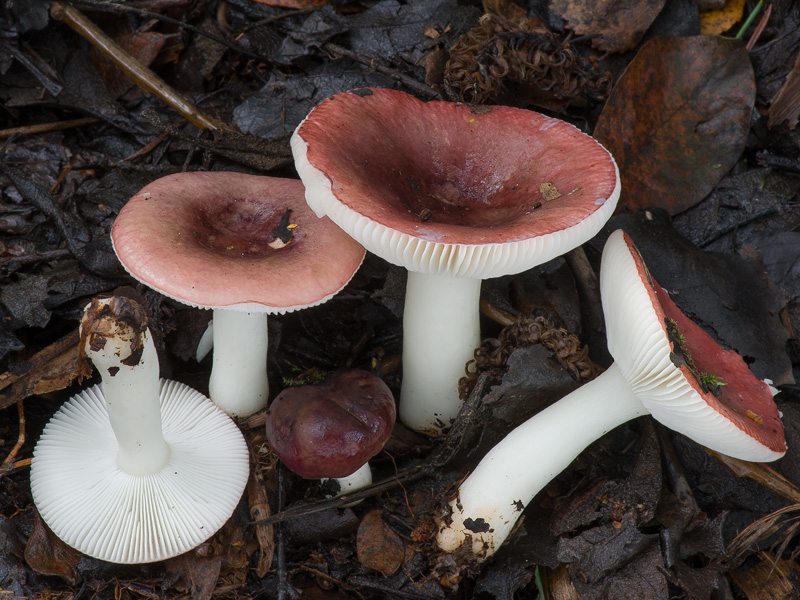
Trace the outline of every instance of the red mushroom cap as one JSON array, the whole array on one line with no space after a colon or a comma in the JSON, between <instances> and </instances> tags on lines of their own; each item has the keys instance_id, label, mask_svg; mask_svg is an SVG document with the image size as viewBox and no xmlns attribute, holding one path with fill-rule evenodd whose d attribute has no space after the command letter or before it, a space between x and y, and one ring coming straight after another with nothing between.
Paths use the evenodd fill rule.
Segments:
<instances>
[{"instance_id":1,"label":"red mushroom cap","mask_svg":"<svg viewBox=\"0 0 800 600\"><path fill-rule=\"evenodd\" d=\"M328 219L318 219L304 201L304 188L301 181L229 172L194 172L169 175L152 182L132 197L120 212L112 228L112 242L120 261L133 277L165 295L191 305L212 308L239 308L254 311L285 312L322 303L342 289L360 266L366 251ZM287 210L291 210L288 223L295 224L291 241L281 248L274 230L279 229Z\"/></svg>"},{"instance_id":2,"label":"red mushroom cap","mask_svg":"<svg viewBox=\"0 0 800 600\"><path fill-rule=\"evenodd\" d=\"M395 403L392 393L382 380L368 372L360 370L337 371L321 384L286 388L275 399L267 412L266 435L274 452L290 470L306 478L346 477L360 468L382 449L391 434L395 419Z\"/></svg>"},{"instance_id":3,"label":"red mushroom cap","mask_svg":"<svg viewBox=\"0 0 800 600\"><path fill-rule=\"evenodd\" d=\"M570 124L529 110L501 106L477 107L442 101L423 102L406 93L385 89L361 89L334 95L316 106L293 135L292 146L298 172L306 185L308 202L318 214L326 214L374 253L412 270L480 278L521 271L568 251L594 235L611 215L619 195L619 179L615 161L601 145ZM482 246L480 264L465 266L460 254L430 246Z\"/></svg>"},{"instance_id":4,"label":"red mushroom cap","mask_svg":"<svg viewBox=\"0 0 800 600\"><path fill-rule=\"evenodd\" d=\"M758 461L775 460L786 452L784 430L770 387L754 375L738 352L724 348L682 312L649 272L631 238L620 229L610 236L605 248L601 268L601 289L607 326L609 350L637 396L656 419L673 429L716 451L745 460ZM712 393L699 379L702 373L717 376L723 383Z\"/></svg>"}]
</instances>

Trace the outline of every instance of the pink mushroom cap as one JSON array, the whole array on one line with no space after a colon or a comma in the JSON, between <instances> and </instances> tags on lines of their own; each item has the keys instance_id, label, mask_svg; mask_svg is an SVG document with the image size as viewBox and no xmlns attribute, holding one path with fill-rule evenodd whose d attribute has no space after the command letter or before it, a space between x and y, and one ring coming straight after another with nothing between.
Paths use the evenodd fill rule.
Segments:
<instances>
[{"instance_id":1,"label":"pink mushroom cap","mask_svg":"<svg viewBox=\"0 0 800 600\"><path fill-rule=\"evenodd\" d=\"M296 130L292 142L297 170L307 187L307 200L317 214L326 214L369 249L389 261L417 271L483 278L522 271L562 254L592 237L613 213L620 191L618 170L612 157L598 142L566 122L527 110L501 106L477 107L442 101L423 102L410 95L389 89L361 89L334 95L316 106ZM465 265L464 247L482 247L480 260Z\"/></svg>"},{"instance_id":2,"label":"pink mushroom cap","mask_svg":"<svg viewBox=\"0 0 800 600\"><path fill-rule=\"evenodd\" d=\"M352 277L362 262L366 250L328 219L316 217L305 202L303 184L296 180L227 172L194 172L169 175L152 182L131 198L115 220L111 235L115 250L123 266L133 277L165 295L194 306L282 313L323 303L343 288ZM272 231L278 228L287 210L291 210L289 222L295 225L291 241L282 248L272 248L278 238Z\"/></svg>"},{"instance_id":3,"label":"pink mushroom cap","mask_svg":"<svg viewBox=\"0 0 800 600\"><path fill-rule=\"evenodd\" d=\"M319 385L309 385L287 388L276 397L267 412L266 435L274 452L290 470L306 478L339 478L351 475L382 449L391 434L395 419L395 404L393 394L382 380L369 372L354 369L336 372Z\"/></svg>"}]
</instances>

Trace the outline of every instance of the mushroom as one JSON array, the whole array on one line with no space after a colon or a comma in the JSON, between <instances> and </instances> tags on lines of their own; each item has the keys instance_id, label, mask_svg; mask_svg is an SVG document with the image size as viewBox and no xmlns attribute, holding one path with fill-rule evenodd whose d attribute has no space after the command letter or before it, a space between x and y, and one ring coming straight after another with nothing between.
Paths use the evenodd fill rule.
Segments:
<instances>
[{"instance_id":1,"label":"mushroom","mask_svg":"<svg viewBox=\"0 0 800 600\"><path fill-rule=\"evenodd\" d=\"M479 302L481 279L521 272L563 254L593 237L613 213L619 194L619 174L613 158L600 144L568 123L526 110L500 106L478 107L439 101L423 102L407 94L387 89L361 89L334 95L317 105L293 133L291 144L297 170L306 188L306 200L317 215L326 215L373 253L408 270L403 333L403 377L399 407L399 418L412 429L438 435L461 409L456 384L480 339Z\"/></svg>"},{"instance_id":2,"label":"mushroom","mask_svg":"<svg viewBox=\"0 0 800 600\"><path fill-rule=\"evenodd\" d=\"M351 369L335 372L320 384L286 388L275 398L267 412L266 436L274 452L289 469L305 478L333 478L337 480L341 492L354 491L370 484L372 479L368 461L381 450L390 436L395 420L395 400L387 385L378 377L366 371Z\"/></svg>"},{"instance_id":3,"label":"mushroom","mask_svg":"<svg viewBox=\"0 0 800 600\"><path fill-rule=\"evenodd\" d=\"M90 556L115 563L144 563L170 558L194 548L214 534L230 517L242 494L248 478L250 456L238 426L206 397L180 382L160 380L157 354L146 324L144 308L132 298L119 296L90 302L82 319L80 352L95 364L103 381L68 400L49 421L35 447L31 467L31 489L36 507L51 530L65 543Z\"/></svg>"},{"instance_id":4,"label":"mushroom","mask_svg":"<svg viewBox=\"0 0 800 600\"><path fill-rule=\"evenodd\" d=\"M192 306L213 309L213 360L209 389L212 400L231 416L245 417L265 407L268 401L269 387L266 367L267 351L267 314L288 312L324 303L346 285L363 261L365 250L327 219L317 219L303 201L303 187L300 181L227 172L195 172L170 175L152 182L131 198L116 217L111 234L115 251L125 269L137 280L169 297Z\"/></svg>"},{"instance_id":5,"label":"mushroom","mask_svg":"<svg viewBox=\"0 0 800 600\"><path fill-rule=\"evenodd\" d=\"M491 449L462 484L450 504L451 514L439 522L438 545L450 553L463 546L481 561L494 553L507 537L525 507L540 490L593 441L620 424L648 413L665 425L718 452L749 461L774 461L786 452L783 428L770 386L756 378L736 351L723 349L706 332L685 316L650 274L629 236L619 229L610 236L603 251L600 280L609 351L616 361L601 375L522 424ZM708 388L712 379L716 379L717 389Z\"/></svg>"}]
</instances>

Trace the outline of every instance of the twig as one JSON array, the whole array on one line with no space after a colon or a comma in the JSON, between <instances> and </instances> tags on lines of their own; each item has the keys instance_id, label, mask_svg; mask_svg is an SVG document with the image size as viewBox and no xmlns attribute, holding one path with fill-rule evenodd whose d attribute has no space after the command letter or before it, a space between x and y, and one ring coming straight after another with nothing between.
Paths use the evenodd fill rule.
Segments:
<instances>
[{"instance_id":1,"label":"twig","mask_svg":"<svg viewBox=\"0 0 800 600\"><path fill-rule=\"evenodd\" d=\"M180 20L158 13L120 3L86 0L73 0L72 4L91 7L108 10L131 13L145 18L158 20L175 25L216 42L242 55L267 64L272 64L272 60L268 57L252 52L218 36ZM280 14L279 18L285 16Z\"/></svg>"},{"instance_id":2,"label":"twig","mask_svg":"<svg viewBox=\"0 0 800 600\"><path fill-rule=\"evenodd\" d=\"M271 512L267 495L264 477L257 456L252 450L252 444L250 444L251 450L250 454L251 472L247 487L250 516L255 520L268 518ZM261 553L256 568L257 577L264 577L268 571L272 563L275 551L275 538L274 525L258 525L255 532Z\"/></svg>"},{"instance_id":3,"label":"twig","mask_svg":"<svg viewBox=\"0 0 800 600\"><path fill-rule=\"evenodd\" d=\"M0 477L9 472L16 467L16 457L19 451L22 447L25 441L25 418L23 402L21 399L17 404L19 420L19 430L18 439L15 445L4 460L2 464L0 464Z\"/></svg>"},{"instance_id":4,"label":"twig","mask_svg":"<svg viewBox=\"0 0 800 600\"><path fill-rule=\"evenodd\" d=\"M404 85L418 94L434 99L441 99L441 95L432 88L408 76L393 68L388 67L380 63L378 59L359 54L332 42L327 42L318 47L333 56L331 58L343 57L365 65L382 74L387 76Z\"/></svg>"},{"instance_id":5,"label":"twig","mask_svg":"<svg viewBox=\"0 0 800 600\"><path fill-rule=\"evenodd\" d=\"M141 89L154 95L169 105L200 129L222 130L224 125L209 118L149 69L129 54L103 32L83 14L73 7L59 2L51 2L51 15L56 19L65 23L88 41L99 49L131 78Z\"/></svg>"},{"instance_id":6,"label":"twig","mask_svg":"<svg viewBox=\"0 0 800 600\"><path fill-rule=\"evenodd\" d=\"M23 126L0 130L0 138L6 138L15 134L26 135L30 135L80 127L96 123L100 120L93 117L86 117L75 119L51 122L34 125Z\"/></svg>"},{"instance_id":7,"label":"twig","mask_svg":"<svg viewBox=\"0 0 800 600\"><path fill-rule=\"evenodd\" d=\"M150 142L132 154L122 159L123 161L128 162L133 161L148 154L169 136L168 131L163 131Z\"/></svg>"},{"instance_id":8,"label":"twig","mask_svg":"<svg viewBox=\"0 0 800 600\"><path fill-rule=\"evenodd\" d=\"M248 25L242 29L242 34L252 29L265 25L290 17L307 14L317 9L317 6L310 6L302 9L293 10L261 19Z\"/></svg>"},{"instance_id":9,"label":"twig","mask_svg":"<svg viewBox=\"0 0 800 600\"><path fill-rule=\"evenodd\" d=\"M275 528L276 532L277 554L278 588L278 600L287 600L287 598L295 598L297 594L287 579L285 536L283 525L279 520ZM279 462L277 471L278 485L278 508L280 512L283 509L285 500L285 485L282 466Z\"/></svg>"},{"instance_id":10,"label":"twig","mask_svg":"<svg viewBox=\"0 0 800 600\"><path fill-rule=\"evenodd\" d=\"M599 287L599 279L591 265L582 246L580 246L565 254L564 257L573 274L582 301L581 306L584 310L590 326L593 331L603 333L605 332L605 324Z\"/></svg>"},{"instance_id":11,"label":"twig","mask_svg":"<svg viewBox=\"0 0 800 600\"><path fill-rule=\"evenodd\" d=\"M766 9L764 14L760 20L757 26L746 45L745 50L750 51L754 47L764 30L768 22L772 12L773 5L769 4Z\"/></svg>"}]
</instances>

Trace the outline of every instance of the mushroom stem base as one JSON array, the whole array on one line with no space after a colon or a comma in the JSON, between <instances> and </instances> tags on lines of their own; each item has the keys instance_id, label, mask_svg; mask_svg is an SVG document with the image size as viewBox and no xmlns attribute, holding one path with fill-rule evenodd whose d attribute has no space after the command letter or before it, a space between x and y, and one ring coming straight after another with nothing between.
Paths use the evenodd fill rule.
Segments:
<instances>
[{"instance_id":1,"label":"mushroom stem base","mask_svg":"<svg viewBox=\"0 0 800 600\"><path fill-rule=\"evenodd\" d=\"M536 415L512 431L487 454L460 487L456 497L450 504L452 512L448 520L440 523L437 541L442 550L452 552L470 541L472 552L481 560L490 557L507 538L525 507L542 488L565 468L591 443L618 425L649 412L632 391L615 363L607 371Z\"/></svg>"}]
</instances>

